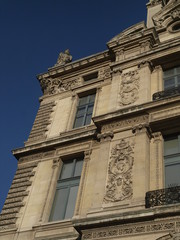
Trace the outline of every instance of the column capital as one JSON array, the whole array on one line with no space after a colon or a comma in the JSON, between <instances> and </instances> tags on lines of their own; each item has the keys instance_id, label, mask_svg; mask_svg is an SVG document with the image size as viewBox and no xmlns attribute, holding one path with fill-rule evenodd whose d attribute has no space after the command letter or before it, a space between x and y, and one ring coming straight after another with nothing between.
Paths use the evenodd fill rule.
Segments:
<instances>
[{"instance_id":1,"label":"column capital","mask_svg":"<svg viewBox=\"0 0 180 240\"><path fill-rule=\"evenodd\" d=\"M114 137L114 133L112 131L103 133L97 135L98 140L100 140L100 142L104 142L109 141Z\"/></svg>"}]
</instances>

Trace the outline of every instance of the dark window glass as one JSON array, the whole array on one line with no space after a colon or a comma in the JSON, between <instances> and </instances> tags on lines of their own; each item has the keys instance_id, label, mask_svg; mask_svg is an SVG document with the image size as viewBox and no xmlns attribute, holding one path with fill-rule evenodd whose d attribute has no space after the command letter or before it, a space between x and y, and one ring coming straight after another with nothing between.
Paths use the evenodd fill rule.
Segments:
<instances>
[{"instance_id":1,"label":"dark window glass","mask_svg":"<svg viewBox=\"0 0 180 240\"><path fill-rule=\"evenodd\" d=\"M92 94L87 96L79 98L79 103L77 109L76 115L74 123L74 128L80 127L83 126L88 125L92 122L91 121L93 110L95 98L95 94Z\"/></svg>"},{"instance_id":2,"label":"dark window glass","mask_svg":"<svg viewBox=\"0 0 180 240\"><path fill-rule=\"evenodd\" d=\"M62 220L65 219L72 218L74 212L76 201L78 190L80 180L81 170L82 172L83 159L81 158L76 158L78 159L73 159L69 161L65 161L63 164L60 176L58 181L57 184L56 192L53 205L51 212L50 219L50 221Z\"/></svg>"},{"instance_id":3,"label":"dark window glass","mask_svg":"<svg viewBox=\"0 0 180 240\"><path fill-rule=\"evenodd\" d=\"M168 187L179 185L180 185L180 135L176 135L164 139L164 155L165 173L165 186Z\"/></svg>"},{"instance_id":4,"label":"dark window glass","mask_svg":"<svg viewBox=\"0 0 180 240\"><path fill-rule=\"evenodd\" d=\"M175 67L175 68L164 71L164 77L163 75L164 83L164 90L165 90L176 87L180 86L180 67Z\"/></svg>"}]
</instances>

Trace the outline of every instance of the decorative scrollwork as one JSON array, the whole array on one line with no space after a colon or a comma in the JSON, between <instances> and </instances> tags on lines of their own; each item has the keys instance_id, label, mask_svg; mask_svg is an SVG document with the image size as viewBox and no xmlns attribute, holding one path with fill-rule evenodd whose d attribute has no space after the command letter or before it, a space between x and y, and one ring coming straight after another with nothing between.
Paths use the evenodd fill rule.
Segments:
<instances>
[{"instance_id":1,"label":"decorative scrollwork","mask_svg":"<svg viewBox=\"0 0 180 240\"><path fill-rule=\"evenodd\" d=\"M137 70L135 71L131 71L122 75L122 79L120 87L120 105L128 105L133 103L137 100L139 96L138 97L139 91L139 74Z\"/></svg>"},{"instance_id":2,"label":"decorative scrollwork","mask_svg":"<svg viewBox=\"0 0 180 240\"><path fill-rule=\"evenodd\" d=\"M72 88L77 86L81 84L81 83L80 79L74 79L70 81L64 81L60 78L54 78L56 79L50 78L44 78L40 80L41 88L44 94L52 95L53 94L59 93L64 91L71 90Z\"/></svg>"},{"instance_id":3,"label":"decorative scrollwork","mask_svg":"<svg viewBox=\"0 0 180 240\"><path fill-rule=\"evenodd\" d=\"M123 139L122 139L119 144L118 144L112 149L111 154L108 170L108 178L106 188L106 193L104 198L104 202L113 202L122 201L126 199L130 199L131 198L133 193L132 186L132 168L134 159L133 154L133 145Z\"/></svg>"}]
</instances>

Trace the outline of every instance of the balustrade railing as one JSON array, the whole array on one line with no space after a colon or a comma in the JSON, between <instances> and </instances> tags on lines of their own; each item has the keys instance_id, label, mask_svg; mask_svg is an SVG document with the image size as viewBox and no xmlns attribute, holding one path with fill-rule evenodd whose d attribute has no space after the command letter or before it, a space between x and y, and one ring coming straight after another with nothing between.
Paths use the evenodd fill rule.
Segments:
<instances>
[{"instance_id":1,"label":"balustrade railing","mask_svg":"<svg viewBox=\"0 0 180 240\"><path fill-rule=\"evenodd\" d=\"M158 92L157 92L153 94L153 100L157 100L172 96L180 95L180 86L172 88L162 91Z\"/></svg>"},{"instance_id":2,"label":"balustrade railing","mask_svg":"<svg viewBox=\"0 0 180 240\"><path fill-rule=\"evenodd\" d=\"M150 208L152 207L165 205L172 204L180 203L180 186L176 186L174 187L166 188L158 190L150 191L146 193L146 200L145 198L146 204L146 208Z\"/></svg>"}]
</instances>

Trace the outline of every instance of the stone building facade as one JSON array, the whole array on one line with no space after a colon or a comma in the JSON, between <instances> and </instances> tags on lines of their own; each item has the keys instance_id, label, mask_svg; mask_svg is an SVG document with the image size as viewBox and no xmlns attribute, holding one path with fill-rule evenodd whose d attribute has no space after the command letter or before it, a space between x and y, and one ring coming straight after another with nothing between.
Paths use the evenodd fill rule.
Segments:
<instances>
[{"instance_id":1,"label":"stone building facade","mask_svg":"<svg viewBox=\"0 0 180 240\"><path fill-rule=\"evenodd\" d=\"M180 0L151 0L147 4L147 25L143 22L138 23L125 30L110 40L107 44L107 50L73 62L69 50L59 54L57 63L46 72L37 76L44 95L40 99L40 106L28 139L23 147L12 151L18 162L18 167L0 217L0 240L73 240L77 239L88 240L122 239L127 240L151 240L180 239L180 99Z\"/></svg>"}]
</instances>

